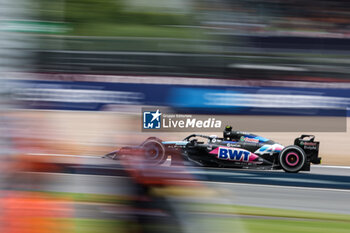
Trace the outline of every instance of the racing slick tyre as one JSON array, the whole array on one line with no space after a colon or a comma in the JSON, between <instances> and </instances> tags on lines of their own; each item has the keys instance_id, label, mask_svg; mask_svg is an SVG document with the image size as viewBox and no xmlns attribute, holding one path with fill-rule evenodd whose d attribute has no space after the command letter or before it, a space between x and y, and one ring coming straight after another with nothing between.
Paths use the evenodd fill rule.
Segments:
<instances>
[{"instance_id":1,"label":"racing slick tyre","mask_svg":"<svg viewBox=\"0 0 350 233\"><path fill-rule=\"evenodd\" d=\"M143 143L141 145L145 153L145 157L148 162L152 165L159 165L164 163L167 158L167 157L164 145L163 145L159 139L153 138L149 138L151 139L148 139Z\"/></svg>"},{"instance_id":2,"label":"racing slick tyre","mask_svg":"<svg viewBox=\"0 0 350 233\"><path fill-rule=\"evenodd\" d=\"M306 156L304 151L298 146L292 145L284 148L279 155L278 160L283 170L290 173L296 173L300 171L303 167L305 164L306 160Z\"/></svg>"}]
</instances>

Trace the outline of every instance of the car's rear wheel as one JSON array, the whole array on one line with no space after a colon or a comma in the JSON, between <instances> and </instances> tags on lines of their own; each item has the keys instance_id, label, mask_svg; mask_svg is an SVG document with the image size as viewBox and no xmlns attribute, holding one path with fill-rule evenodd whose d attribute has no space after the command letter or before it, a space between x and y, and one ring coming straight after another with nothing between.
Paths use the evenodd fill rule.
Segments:
<instances>
[{"instance_id":1,"label":"car's rear wheel","mask_svg":"<svg viewBox=\"0 0 350 233\"><path fill-rule=\"evenodd\" d=\"M279 155L278 159L280 164L284 171L292 173L296 173L300 171L303 167L305 164L306 160L306 156L304 152L300 147L293 145L285 147Z\"/></svg>"},{"instance_id":2,"label":"car's rear wheel","mask_svg":"<svg viewBox=\"0 0 350 233\"><path fill-rule=\"evenodd\" d=\"M159 165L164 163L167 158L165 148L163 144L162 144L160 140L152 139L148 139L141 145L143 149L145 154L145 158L147 162L152 165Z\"/></svg>"}]
</instances>

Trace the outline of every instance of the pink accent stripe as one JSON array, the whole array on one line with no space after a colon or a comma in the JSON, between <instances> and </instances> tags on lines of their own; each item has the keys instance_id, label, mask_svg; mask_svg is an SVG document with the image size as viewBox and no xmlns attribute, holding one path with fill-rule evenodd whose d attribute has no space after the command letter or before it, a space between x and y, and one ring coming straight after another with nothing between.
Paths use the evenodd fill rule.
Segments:
<instances>
[{"instance_id":1,"label":"pink accent stripe","mask_svg":"<svg viewBox=\"0 0 350 233\"><path fill-rule=\"evenodd\" d=\"M256 159L260 157L256 155L257 154L251 153L249 157L249 162L258 162L253 160L255 160Z\"/></svg>"},{"instance_id":2,"label":"pink accent stripe","mask_svg":"<svg viewBox=\"0 0 350 233\"><path fill-rule=\"evenodd\" d=\"M289 166L295 166L299 161L299 157L296 153L292 152L293 153L288 153L286 157L286 161ZM295 155L296 157L296 162L292 163L289 162L288 159L290 155Z\"/></svg>"},{"instance_id":3,"label":"pink accent stripe","mask_svg":"<svg viewBox=\"0 0 350 233\"><path fill-rule=\"evenodd\" d=\"M218 154L219 148L218 146L217 148L209 152L211 154Z\"/></svg>"}]
</instances>

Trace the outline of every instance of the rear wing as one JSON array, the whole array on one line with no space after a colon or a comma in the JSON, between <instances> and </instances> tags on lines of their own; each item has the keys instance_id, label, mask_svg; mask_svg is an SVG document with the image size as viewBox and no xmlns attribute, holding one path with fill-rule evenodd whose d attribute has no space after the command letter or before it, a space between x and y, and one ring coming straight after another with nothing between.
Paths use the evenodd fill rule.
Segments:
<instances>
[{"instance_id":1,"label":"rear wing","mask_svg":"<svg viewBox=\"0 0 350 233\"><path fill-rule=\"evenodd\" d=\"M311 162L315 164L319 164L321 162L321 158L318 157L319 150L319 146L320 142L316 141L314 141L315 137L314 135L301 135L301 136L295 139L294 144L302 148L307 156L307 159Z\"/></svg>"},{"instance_id":2,"label":"rear wing","mask_svg":"<svg viewBox=\"0 0 350 233\"><path fill-rule=\"evenodd\" d=\"M298 141L303 140L301 141L306 141L313 142L315 138L315 136L313 135L308 135L304 134L302 135L298 138L295 139L295 143L298 139Z\"/></svg>"}]
</instances>

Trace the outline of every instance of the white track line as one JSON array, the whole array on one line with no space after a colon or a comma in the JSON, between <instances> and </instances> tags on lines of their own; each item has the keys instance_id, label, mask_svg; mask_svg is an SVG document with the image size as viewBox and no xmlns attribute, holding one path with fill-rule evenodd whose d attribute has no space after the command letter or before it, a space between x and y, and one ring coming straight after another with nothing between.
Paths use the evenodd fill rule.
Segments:
<instances>
[{"instance_id":1,"label":"white track line","mask_svg":"<svg viewBox=\"0 0 350 233\"><path fill-rule=\"evenodd\" d=\"M315 165L311 167L315 168L319 167L330 168L337 168L350 169L350 166L344 166L338 165L340 166L336 165Z\"/></svg>"}]
</instances>

